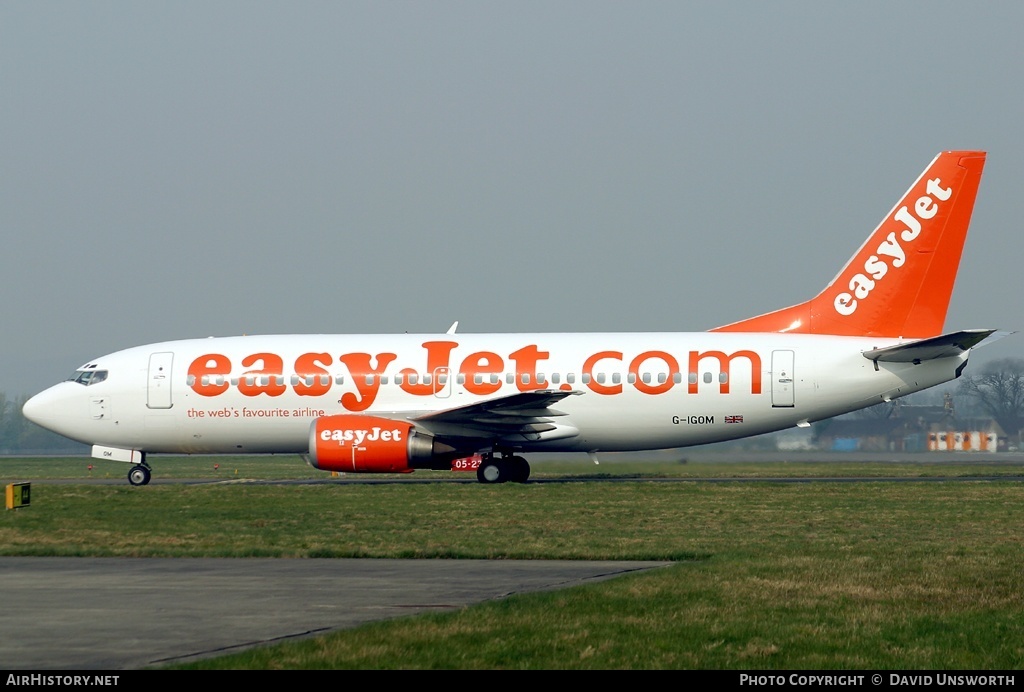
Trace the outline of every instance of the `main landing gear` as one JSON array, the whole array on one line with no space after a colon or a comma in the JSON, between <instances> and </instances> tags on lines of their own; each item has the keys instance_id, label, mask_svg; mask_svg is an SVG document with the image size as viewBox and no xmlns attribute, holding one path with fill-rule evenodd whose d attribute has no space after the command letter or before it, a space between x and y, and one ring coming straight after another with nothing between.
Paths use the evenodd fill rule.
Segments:
<instances>
[{"instance_id":1,"label":"main landing gear","mask_svg":"<svg viewBox=\"0 0 1024 692\"><path fill-rule=\"evenodd\" d=\"M128 473L128 480L131 485L136 486L140 486L147 485L151 479L151 470L149 466L145 464L139 464L132 467Z\"/></svg>"},{"instance_id":2,"label":"main landing gear","mask_svg":"<svg viewBox=\"0 0 1024 692\"><path fill-rule=\"evenodd\" d=\"M477 475L479 482L487 484L510 482L523 483L527 481L531 470L529 464L523 457L506 454L496 458L491 454L485 454L477 471Z\"/></svg>"}]
</instances>

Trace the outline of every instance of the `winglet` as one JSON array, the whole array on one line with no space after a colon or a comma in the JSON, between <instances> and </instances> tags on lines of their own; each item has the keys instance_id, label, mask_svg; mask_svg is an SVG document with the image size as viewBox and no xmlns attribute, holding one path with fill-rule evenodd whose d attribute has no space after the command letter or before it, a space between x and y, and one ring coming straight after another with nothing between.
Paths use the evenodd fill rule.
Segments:
<instances>
[{"instance_id":1,"label":"winglet","mask_svg":"<svg viewBox=\"0 0 1024 692\"><path fill-rule=\"evenodd\" d=\"M941 335L986 156L984 151L947 151L939 154L828 286L811 301L710 330L737 332L780 332L864 336L923 338Z\"/></svg>"}]
</instances>

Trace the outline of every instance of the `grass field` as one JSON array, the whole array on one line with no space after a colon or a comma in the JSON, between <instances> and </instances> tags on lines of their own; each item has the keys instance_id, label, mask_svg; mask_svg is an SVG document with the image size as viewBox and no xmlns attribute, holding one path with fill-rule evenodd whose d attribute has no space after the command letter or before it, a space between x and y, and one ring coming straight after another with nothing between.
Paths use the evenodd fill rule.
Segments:
<instances>
[{"instance_id":1,"label":"grass field","mask_svg":"<svg viewBox=\"0 0 1024 692\"><path fill-rule=\"evenodd\" d=\"M1017 669L1024 660L1024 487L1024 464L718 463L534 464L537 479L626 474L636 480L611 483L537 483L485 486L472 483L267 485L256 478L325 478L293 457L266 459L182 459L157 465L156 478L202 478L225 481L147 486L77 483L89 459L2 459L0 465L3 482L34 480L31 506L0 518L0 555L265 556L302 559L312 557L673 560L674 567L552 593L523 595L442 615L417 616L192 664L195 668L642 669L674 668L821 669ZM644 482L645 478L682 475L690 478L899 477L922 481L781 483ZM110 463L92 469L122 481L127 467ZM933 477L1007 477L1003 480L925 481Z\"/></svg>"},{"instance_id":2,"label":"grass field","mask_svg":"<svg viewBox=\"0 0 1024 692\"><path fill-rule=\"evenodd\" d=\"M949 455L911 454L898 461L889 460L883 455L819 454L808 452L793 453L782 460L765 461L768 455L716 452L649 459L608 455L596 466L580 454L570 458L554 456L537 461L531 458L533 470L530 479L601 478L740 478L929 477L1024 476L1024 455L968 454ZM261 456L152 456L153 479L246 480L323 480L332 478L331 474L312 468L296 455L265 455ZM125 481L130 464L97 460L87 457L0 457L0 482L41 480L92 480ZM347 480L358 480L385 478L471 480L474 473L417 471L404 476L393 474L340 474ZM832 460L822 461L823 456L830 456Z\"/></svg>"}]
</instances>

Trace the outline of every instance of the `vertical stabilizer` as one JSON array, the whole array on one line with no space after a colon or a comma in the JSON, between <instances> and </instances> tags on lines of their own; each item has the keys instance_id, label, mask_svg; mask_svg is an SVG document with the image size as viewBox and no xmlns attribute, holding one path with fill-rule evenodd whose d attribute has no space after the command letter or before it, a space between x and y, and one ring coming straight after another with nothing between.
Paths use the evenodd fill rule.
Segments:
<instances>
[{"instance_id":1,"label":"vertical stabilizer","mask_svg":"<svg viewBox=\"0 0 1024 692\"><path fill-rule=\"evenodd\" d=\"M918 338L939 335L942 331L986 156L983 151L947 151L939 154L828 286L808 302L720 327L710 331L808 333L853 336L876 336Z\"/></svg>"}]
</instances>

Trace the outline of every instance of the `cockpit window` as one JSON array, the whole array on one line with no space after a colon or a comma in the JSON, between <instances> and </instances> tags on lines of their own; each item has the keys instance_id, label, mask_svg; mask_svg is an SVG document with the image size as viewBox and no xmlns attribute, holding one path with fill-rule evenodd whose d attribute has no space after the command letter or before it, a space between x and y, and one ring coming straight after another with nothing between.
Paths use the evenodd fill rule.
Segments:
<instances>
[{"instance_id":1,"label":"cockpit window","mask_svg":"<svg viewBox=\"0 0 1024 692\"><path fill-rule=\"evenodd\" d=\"M103 370L77 370L72 376L68 378L68 381L73 381L88 386L104 381L107 377L109 371Z\"/></svg>"}]
</instances>

